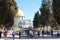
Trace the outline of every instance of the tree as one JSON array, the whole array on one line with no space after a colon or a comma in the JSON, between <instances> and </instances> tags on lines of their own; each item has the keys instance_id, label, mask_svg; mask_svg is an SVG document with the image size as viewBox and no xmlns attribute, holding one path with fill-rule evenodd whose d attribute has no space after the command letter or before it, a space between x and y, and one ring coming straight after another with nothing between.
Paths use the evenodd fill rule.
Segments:
<instances>
[{"instance_id":1,"label":"tree","mask_svg":"<svg viewBox=\"0 0 60 40\"><path fill-rule=\"evenodd\" d=\"M53 13L51 13L49 18L49 22L51 26L53 29L57 29L58 25L58 24L54 17L53 18Z\"/></svg>"},{"instance_id":2,"label":"tree","mask_svg":"<svg viewBox=\"0 0 60 40\"><path fill-rule=\"evenodd\" d=\"M50 12L49 7L49 0L47 3L47 0L42 0L42 6L39 10L41 11L41 15L42 19L41 17L42 22L41 22L43 26L50 24L49 23L49 16Z\"/></svg>"},{"instance_id":3,"label":"tree","mask_svg":"<svg viewBox=\"0 0 60 40\"><path fill-rule=\"evenodd\" d=\"M41 26L42 24L42 18L41 13L39 17L40 22L39 22Z\"/></svg>"},{"instance_id":4,"label":"tree","mask_svg":"<svg viewBox=\"0 0 60 40\"><path fill-rule=\"evenodd\" d=\"M0 26L1 24L8 28L9 27L13 25L14 23L14 17L18 10L17 5L15 1L16 0L0 0Z\"/></svg>"},{"instance_id":5,"label":"tree","mask_svg":"<svg viewBox=\"0 0 60 40\"><path fill-rule=\"evenodd\" d=\"M39 21L40 23L39 16L40 16L39 13L40 12L36 12L34 17L33 24L34 28L38 28L40 25L40 24Z\"/></svg>"},{"instance_id":6,"label":"tree","mask_svg":"<svg viewBox=\"0 0 60 40\"><path fill-rule=\"evenodd\" d=\"M53 11L55 19L58 23L59 25L60 23L60 0L53 0L52 5L53 3Z\"/></svg>"}]
</instances>

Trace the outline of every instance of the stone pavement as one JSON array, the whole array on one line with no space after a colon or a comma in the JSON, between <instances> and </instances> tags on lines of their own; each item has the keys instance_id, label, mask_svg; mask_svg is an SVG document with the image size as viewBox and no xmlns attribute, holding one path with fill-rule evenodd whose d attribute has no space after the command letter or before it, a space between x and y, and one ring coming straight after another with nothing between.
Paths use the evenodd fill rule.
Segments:
<instances>
[{"instance_id":1,"label":"stone pavement","mask_svg":"<svg viewBox=\"0 0 60 40\"><path fill-rule=\"evenodd\" d=\"M60 39L13 39L16 40L60 40ZM0 40L4 40L2 37ZM7 39L10 40L14 40L12 39Z\"/></svg>"},{"instance_id":2,"label":"stone pavement","mask_svg":"<svg viewBox=\"0 0 60 40\"><path fill-rule=\"evenodd\" d=\"M54 40L59 39L60 39L60 37L56 37L56 36L51 37L51 35L44 35L44 37L40 36L39 38L35 36L36 37L30 38L29 38L26 36L21 37L21 39L19 39L19 36L17 34L15 37L15 40L31 40L35 39L34 40L40 39L38 40L42 39L40 40L47 39L56 39ZM12 35L8 35L8 40L13 40L12 37ZM4 36L2 34L2 38L0 38L0 40L4 40Z\"/></svg>"}]
</instances>

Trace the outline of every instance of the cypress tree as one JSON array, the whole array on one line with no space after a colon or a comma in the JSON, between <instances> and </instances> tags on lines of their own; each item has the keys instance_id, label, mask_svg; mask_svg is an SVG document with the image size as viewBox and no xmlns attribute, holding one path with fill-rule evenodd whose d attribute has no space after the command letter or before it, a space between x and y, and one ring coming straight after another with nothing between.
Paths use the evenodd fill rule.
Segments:
<instances>
[{"instance_id":1,"label":"cypress tree","mask_svg":"<svg viewBox=\"0 0 60 40\"><path fill-rule=\"evenodd\" d=\"M41 18L42 16L41 20L42 22L41 23L43 26L48 25L49 25L49 16L50 12L49 7L49 2L48 4L47 0L42 0L42 7L40 8L41 14Z\"/></svg>"},{"instance_id":2,"label":"cypress tree","mask_svg":"<svg viewBox=\"0 0 60 40\"><path fill-rule=\"evenodd\" d=\"M54 15L53 15L55 19L58 23L59 25L60 23L60 0L53 0L52 5L53 7L53 11Z\"/></svg>"},{"instance_id":3,"label":"cypress tree","mask_svg":"<svg viewBox=\"0 0 60 40\"><path fill-rule=\"evenodd\" d=\"M34 28L38 28L40 25L39 21L40 23L39 16L39 12L36 12L34 17L33 24Z\"/></svg>"}]
</instances>

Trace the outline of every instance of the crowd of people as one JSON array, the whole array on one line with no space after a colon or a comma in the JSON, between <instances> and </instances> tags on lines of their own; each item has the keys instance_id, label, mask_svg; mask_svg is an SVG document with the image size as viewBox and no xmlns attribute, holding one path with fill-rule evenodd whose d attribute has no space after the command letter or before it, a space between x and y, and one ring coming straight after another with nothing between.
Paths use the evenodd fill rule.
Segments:
<instances>
[{"instance_id":1,"label":"crowd of people","mask_svg":"<svg viewBox=\"0 0 60 40\"><path fill-rule=\"evenodd\" d=\"M37 36L39 38L41 36L41 37L44 37L44 35L50 35L52 38L53 36L60 37L60 34L59 31L57 31L57 34L53 34L55 33L52 28L52 29L48 31L48 30L33 30L31 29L28 32L27 34L28 34L29 38L36 37ZM29 34L28 34L29 33ZM42 35L42 36L41 35Z\"/></svg>"},{"instance_id":2,"label":"crowd of people","mask_svg":"<svg viewBox=\"0 0 60 40\"><path fill-rule=\"evenodd\" d=\"M53 30L48 31L46 30L47 31L43 30L36 30L28 29L30 30L26 30L26 33L29 38L32 38L38 36L36 37L40 37L41 34L43 38L43 35L47 34L45 35L51 35L52 38L53 36ZM7 29L3 29L5 30L2 32L0 29L0 38L2 38L1 34L3 33L4 36L4 39L7 40L9 38L7 36L9 32ZM17 34L16 31L13 31L11 35L13 36L13 40L15 39L15 35ZM18 31L19 39L21 38L21 31ZM58 31L57 36L59 36L59 32Z\"/></svg>"},{"instance_id":3,"label":"crowd of people","mask_svg":"<svg viewBox=\"0 0 60 40\"><path fill-rule=\"evenodd\" d=\"M9 32L10 31L6 29L2 30L4 31L0 30L0 38L2 38L2 34L3 34L3 38L6 40L8 40L8 36L6 36L10 34L8 34ZM15 35L17 34L15 30L14 32L12 29L12 34L9 35L12 35L13 40L15 39ZM21 36L21 32L19 30L19 39Z\"/></svg>"},{"instance_id":4,"label":"crowd of people","mask_svg":"<svg viewBox=\"0 0 60 40\"><path fill-rule=\"evenodd\" d=\"M36 36L39 37L40 37L41 34L43 38L43 35L49 35L53 36L53 30L48 31L46 30L47 31L43 30L31 30L33 29L27 31L28 36L32 38L33 37L35 36L36 38ZM28 33L29 33L29 34L28 35Z\"/></svg>"}]
</instances>

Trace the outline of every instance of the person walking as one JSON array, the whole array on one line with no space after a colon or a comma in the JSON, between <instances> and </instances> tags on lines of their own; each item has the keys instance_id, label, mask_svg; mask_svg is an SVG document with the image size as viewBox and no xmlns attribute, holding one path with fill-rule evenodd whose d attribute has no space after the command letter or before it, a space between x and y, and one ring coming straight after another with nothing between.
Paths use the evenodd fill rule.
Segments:
<instances>
[{"instance_id":1,"label":"person walking","mask_svg":"<svg viewBox=\"0 0 60 40\"><path fill-rule=\"evenodd\" d=\"M27 37L30 38L29 32L29 28L27 31Z\"/></svg>"},{"instance_id":2,"label":"person walking","mask_svg":"<svg viewBox=\"0 0 60 40\"><path fill-rule=\"evenodd\" d=\"M58 38L60 35L58 31L57 36Z\"/></svg>"},{"instance_id":3,"label":"person walking","mask_svg":"<svg viewBox=\"0 0 60 40\"><path fill-rule=\"evenodd\" d=\"M39 31L35 30L35 37L38 37L38 32Z\"/></svg>"},{"instance_id":4,"label":"person walking","mask_svg":"<svg viewBox=\"0 0 60 40\"><path fill-rule=\"evenodd\" d=\"M42 30L42 38L44 34L44 30Z\"/></svg>"},{"instance_id":5,"label":"person walking","mask_svg":"<svg viewBox=\"0 0 60 40\"><path fill-rule=\"evenodd\" d=\"M12 32L13 40L14 40L16 33L15 31Z\"/></svg>"},{"instance_id":6,"label":"person walking","mask_svg":"<svg viewBox=\"0 0 60 40\"><path fill-rule=\"evenodd\" d=\"M38 31L38 39L40 36L40 31Z\"/></svg>"},{"instance_id":7,"label":"person walking","mask_svg":"<svg viewBox=\"0 0 60 40\"><path fill-rule=\"evenodd\" d=\"M2 31L0 29L0 39L1 37Z\"/></svg>"},{"instance_id":8,"label":"person walking","mask_svg":"<svg viewBox=\"0 0 60 40\"><path fill-rule=\"evenodd\" d=\"M33 36L33 31L31 30L30 29L29 34L30 38L34 37Z\"/></svg>"},{"instance_id":9,"label":"person walking","mask_svg":"<svg viewBox=\"0 0 60 40\"><path fill-rule=\"evenodd\" d=\"M21 32L19 30L19 40L21 37Z\"/></svg>"},{"instance_id":10,"label":"person walking","mask_svg":"<svg viewBox=\"0 0 60 40\"><path fill-rule=\"evenodd\" d=\"M53 30L51 28L51 35L53 38Z\"/></svg>"},{"instance_id":11,"label":"person walking","mask_svg":"<svg viewBox=\"0 0 60 40\"><path fill-rule=\"evenodd\" d=\"M4 31L4 39L7 40L9 39L7 37L8 31L6 28Z\"/></svg>"}]
</instances>

